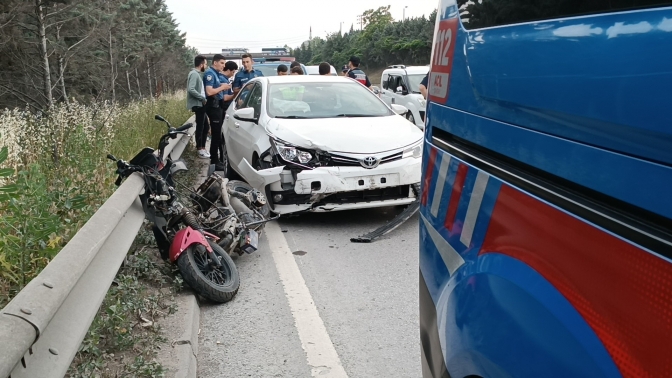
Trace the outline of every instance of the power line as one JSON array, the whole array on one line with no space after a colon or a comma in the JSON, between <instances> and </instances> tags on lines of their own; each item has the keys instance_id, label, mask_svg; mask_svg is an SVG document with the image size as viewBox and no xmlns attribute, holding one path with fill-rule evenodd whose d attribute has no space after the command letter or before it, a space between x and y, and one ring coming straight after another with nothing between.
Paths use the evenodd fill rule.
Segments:
<instances>
[{"instance_id":1,"label":"power line","mask_svg":"<svg viewBox=\"0 0 672 378\"><path fill-rule=\"evenodd\" d=\"M214 39L201 38L195 37L190 37L187 33L187 38L191 40L197 40L205 42L214 42L223 43L221 42L230 43L254 43L277 42L287 40L306 39L304 35L300 36L296 36L278 39L266 40L236 40Z\"/></svg>"},{"instance_id":2,"label":"power line","mask_svg":"<svg viewBox=\"0 0 672 378\"><path fill-rule=\"evenodd\" d=\"M244 44L240 47L248 48L252 48L267 47L277 45L298 45L306 41L304 38L299 40L288 41L276 42L268 42L248 44ZM211 43L201 43L189 41L190 44L195 45L195 47L210 49L220 49L226 47L230 47L225 44Z\"/></svg>"}]
</instances>

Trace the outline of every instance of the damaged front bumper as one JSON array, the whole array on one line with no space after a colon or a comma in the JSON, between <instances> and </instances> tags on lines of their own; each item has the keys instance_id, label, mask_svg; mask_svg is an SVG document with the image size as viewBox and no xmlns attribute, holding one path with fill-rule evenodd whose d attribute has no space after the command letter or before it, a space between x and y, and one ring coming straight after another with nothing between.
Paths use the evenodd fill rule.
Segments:
<instances>
[{"instance_id":1,"label":"damaged front bumper","mask_svg":"<svg viewBox=\"0 0 672 378\"><path fill-rule=\"evenodd\" d=\"M321 212L411 204L417 197L412 187L420 182L421 170L421 159L412 157L384 164L372 169L351 166L341 167L321 167L299 171L280 166L257 171L245 159L238 165L238 170L252 186L265 193L274 212L282 214L306 211Z\"/></svg>"}]
</instances>

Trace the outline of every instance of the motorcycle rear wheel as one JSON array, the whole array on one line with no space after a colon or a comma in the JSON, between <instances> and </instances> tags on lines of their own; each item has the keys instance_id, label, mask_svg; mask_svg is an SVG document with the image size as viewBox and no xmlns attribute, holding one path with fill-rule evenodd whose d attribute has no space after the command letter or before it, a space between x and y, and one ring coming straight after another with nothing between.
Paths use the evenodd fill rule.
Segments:
<instances>
[{"instance_id":1,"label":"motorcycle rear wheel","mask_svg":"<svg viewBox=\"0 0 672 378\"><path fill-rule=\"evenodd\" d=\"M221 269L213 269L208 263L208 255L197 250L197 246L193 245L186 249L178 259L177 264L182 275L185 281L191 287L200 295L215 302L224 303L230 301L237 294L240 284L239 274L233 260L219 245L208 239L209 244L219 258L222 265Z\"/></svg>"}]
</instances>

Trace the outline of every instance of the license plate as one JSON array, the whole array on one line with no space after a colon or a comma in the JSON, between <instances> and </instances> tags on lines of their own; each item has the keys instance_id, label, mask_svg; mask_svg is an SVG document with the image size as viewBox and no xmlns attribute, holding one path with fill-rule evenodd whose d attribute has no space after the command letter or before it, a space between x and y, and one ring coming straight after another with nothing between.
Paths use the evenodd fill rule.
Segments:
<instances>
[{"instance_id":1,"label":"license plate","mask_svg":"<svg viewBox=\"0 0 672 378\"><path fill-rule=\"evenodd\" d=\"M387 187L394 186L398 186L400 181L400 177L398 173L390 173L392 174L375 175L359 177L349 178L346 179L349 189L354 190L364 190Z\"/></svg>"}]
</instances>

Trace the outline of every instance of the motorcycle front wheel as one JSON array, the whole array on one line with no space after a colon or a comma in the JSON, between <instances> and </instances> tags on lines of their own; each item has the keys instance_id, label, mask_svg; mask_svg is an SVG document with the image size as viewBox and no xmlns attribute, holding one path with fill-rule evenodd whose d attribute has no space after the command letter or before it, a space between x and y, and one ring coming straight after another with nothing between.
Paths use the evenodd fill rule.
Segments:
<instances>
[{"instance_id":1,"label":"motorcycle front wheel","mask_svg":"<svg viewBox=\"0 0 672 378\"><path fill-rule=\"evenodd\" d=\"M219 245L208 239L209 244L221 262L221 268L214 268L209 262L208 254L204 251L200 252L195 244L187 248L178 259L177 264L186 283L196 291L199 295L216 302L222 303L230 301L238 292L240 281L239 275L236 267L230 256Z\"/></svg>"}]
</instances>

